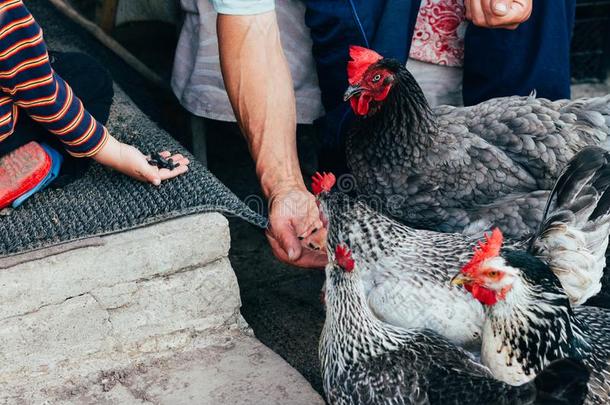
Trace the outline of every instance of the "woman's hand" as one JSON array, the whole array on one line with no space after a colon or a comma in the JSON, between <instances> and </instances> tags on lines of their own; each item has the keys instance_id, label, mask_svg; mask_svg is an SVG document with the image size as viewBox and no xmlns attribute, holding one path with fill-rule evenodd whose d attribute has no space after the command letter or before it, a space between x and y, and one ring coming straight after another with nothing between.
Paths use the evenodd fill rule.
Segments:
<instances>
[{"instance_id":1,"label":"woman's hand","mask_svg":"<svg viewBox=\"0 0 610 405\"><path fill-rule=\"evenodd\" d=\"M147 182L157 186L161 184L162 181L176 177L187 172L188 168L189 160L181 154L171 155L171 153L166 151L159 154L165 158L171 158L175 164L180 164L174 170L165 169L161 169L148 163L148 158L133 146L122 143L110 136L103 148L92 158L103 165L111 168L140 181Z\"/></svg>"}]
</instances>

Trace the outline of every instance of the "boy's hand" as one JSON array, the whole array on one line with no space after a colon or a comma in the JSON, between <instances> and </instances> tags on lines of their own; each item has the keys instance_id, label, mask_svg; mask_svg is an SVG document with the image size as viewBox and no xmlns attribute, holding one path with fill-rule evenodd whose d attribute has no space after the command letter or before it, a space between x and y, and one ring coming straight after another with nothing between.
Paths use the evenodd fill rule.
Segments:
<instances>
[{"instance_id":1,"label":"boy's hand","mask_svg":"<svg viewBox=\"0 0 610 405\"><path fill-rule=\"evenodd\" d=\"M120 142L111 136L104 147L92 158L101 164L109 167L138 180L156 185L160 185L162 181L178 176L188 171L189 160L180 154L172 155L168 151L159 153L165 158L172 158L175 163L180 165L173 170L165 169L161 169L148 163L148 158L135 147Z\"/></svg>"}]
</instances>

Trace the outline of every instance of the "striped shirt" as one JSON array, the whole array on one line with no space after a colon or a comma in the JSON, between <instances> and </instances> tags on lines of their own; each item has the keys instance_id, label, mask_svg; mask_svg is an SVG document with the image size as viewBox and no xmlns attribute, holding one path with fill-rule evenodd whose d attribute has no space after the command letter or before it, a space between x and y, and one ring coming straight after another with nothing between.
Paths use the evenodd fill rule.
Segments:
<instances>
[{"instance_id":1,"label":"striped shirt","mask_svg":"<svg viewBox=\"0 0 610 405\"><path fill-rule=\"evenodd\" d=\"M105 127L99 123L85 110L81 101L76 97L68 84L52 70L41 28L36 22L21 0L0 0L0 142L13 134L19 115L24 113L59 138L64 145L68 153L76 157L92 156L102 148L108 138L108 133Z\"/></svg>"}]
</instances>

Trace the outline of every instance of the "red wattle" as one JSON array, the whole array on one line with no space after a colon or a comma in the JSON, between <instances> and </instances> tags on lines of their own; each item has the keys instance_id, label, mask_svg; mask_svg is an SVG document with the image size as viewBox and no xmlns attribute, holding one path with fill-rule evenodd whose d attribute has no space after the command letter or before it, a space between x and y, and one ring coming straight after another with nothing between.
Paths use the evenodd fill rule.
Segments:
<instances>
[{"instance_id":1,"label":"red wattle","mask_svg":"<svg viewBox=\"0 0 610 405\"><path fill-rule=\"evenodd\" d=\"M479 285L476 284L472 286L472 295L483 304L489 306L496 304L498 300L495 292Z\"/></svg>"},{"instance_id":2,"label":"red wattle","mask_svg":"<svg viewBox=\"0 0 610 405\"><path fill-rule=\"evenodd\" d=\"M366 116L368 113L369 109L370 97L364 94L361 94L357 99L357 105L355 110L354 110L356 114L362 116Z\"/></svg>"}]
</instances>

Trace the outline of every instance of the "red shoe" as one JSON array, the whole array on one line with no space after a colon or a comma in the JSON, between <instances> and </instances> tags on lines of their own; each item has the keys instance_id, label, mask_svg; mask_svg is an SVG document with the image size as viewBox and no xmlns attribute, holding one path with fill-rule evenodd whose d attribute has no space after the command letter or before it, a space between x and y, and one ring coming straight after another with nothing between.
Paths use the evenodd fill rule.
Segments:
<instances>
[{"instance_id":1,"label":"red shoe","mask_svg":"<svg viewBox=\"0 0 610 405\"><path fill-rule=\"evenodd\" d=\"M49 174L51 170L52 162L51 158L42 146L35 142L31 142L0 158L0 209L7 207L15 200L32 190L44 180Z\"/></svg>"}]
</instances>

